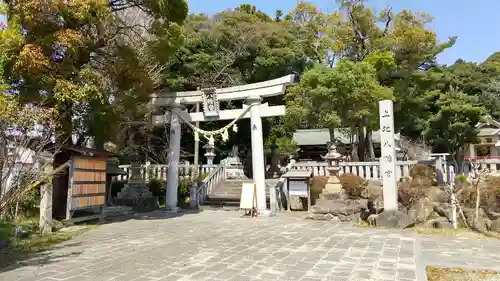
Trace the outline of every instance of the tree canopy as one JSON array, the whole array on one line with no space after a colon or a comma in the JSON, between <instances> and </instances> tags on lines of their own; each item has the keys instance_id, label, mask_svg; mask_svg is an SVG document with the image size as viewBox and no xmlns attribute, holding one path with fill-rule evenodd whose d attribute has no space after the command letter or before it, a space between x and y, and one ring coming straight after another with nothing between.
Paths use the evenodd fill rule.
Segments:
<instances>
[{"instance_id":1,"label":"tree canopy","mask_svg":"<svg viewBox=\"0 0 500 281\"><path fill-rule=\"evenodd\" d=\"M149 94L159 89L166 89L183 91L209 87L225 87L267 80L294 73L300 81L288 90L285 97L272 97L263 101L275 105L287 104L287 117L263 119L267 143L287 143L296 128L347 128L355 138L357 158L372 158L371 131L377 128L378 100L391 99L395 102L396 130L410 139L423 138L436 149L457 152L456 144L474 140L474 123L480 114L500 118L500 52L492 54L483 62L467 62L459 59L453 65L440 65L436 58L457 41L456 36L441 42L429 25L433 19L430 14L406 10L395 11L391 6L381 10L368 8L363 0L339 0L337 10L323 11L310 2L300 1L292 11L279 10L269 14L250 4L236 5L213 15L188 13L187 4L184 0L159 0L143 1L121 0L10 0L0 10L7 14L9 21L7 26L0 27L0 115L28 105L44 109L54 125L60 142L68 142L71 136L77 135L77 145L92 136L100 146L106 141L124 143L134 138L134 132L144 130L148 125L150 110L147 105ZM250 128L247 121L238 122L239 131L226 145L249 143ZM189 130L183 137L183 146L189 151L194 138ZM459 132L465 133L446 146L442 141ZM220 123L209 122L202 125L206 129L221 127ZM240 101L222 104L227 108L242 106ZM457 105L449 103L457 98Z\"/></svg>"}]
</instances>

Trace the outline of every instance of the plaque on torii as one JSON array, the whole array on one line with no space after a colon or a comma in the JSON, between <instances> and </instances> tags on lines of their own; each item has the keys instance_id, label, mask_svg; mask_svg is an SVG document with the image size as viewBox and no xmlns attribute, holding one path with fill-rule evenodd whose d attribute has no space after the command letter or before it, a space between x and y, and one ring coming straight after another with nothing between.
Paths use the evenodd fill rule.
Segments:
<instances>
[{"instance_id":1,"label":"plaque on torii","mask_svg":"<svg viewBox=\"0 0 500 281\"><path fill-rule=\"evenodd\" d=\"M203 105L203 112L205 116L210 117L218 117L219 115L219 102L217 97L217 93L215 88L209 88L207 89L203 89L202 91Z\"/></svg>"}]
</instances>

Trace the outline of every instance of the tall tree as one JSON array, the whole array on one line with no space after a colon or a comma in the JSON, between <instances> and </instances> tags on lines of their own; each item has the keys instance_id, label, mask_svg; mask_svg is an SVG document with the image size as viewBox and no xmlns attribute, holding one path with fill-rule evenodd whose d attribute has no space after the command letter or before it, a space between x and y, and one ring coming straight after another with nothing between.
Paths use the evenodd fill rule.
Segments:
<instances>
[{"instance_id":1,"label":"tall tree","mask_svg":"<svg viewBox=\"0 0 500 281\"><path fill-rule=\"evenodd\" d=\"M301 126L327 128L331 131L340 126L349 128L353 136L364 137L361 133L364 128L373 129L377 126L378 106L378 101L392 98L391 89L380 86L376 77L376 70L367 62L354 62L342 59L333 69L323 65L318 65L304 73L299 83L287 92L287 122L292 128ZM368 151L361 144L358 148L357 143L364 143L364 141L359 141L354 144L352 155L354 159L365 158Z\"/></svg>"},{"instance_id":2,"label":"tall tree","mask_svg":"<svg viewBox=\"0 0 500 281\"><path fill-rule=\"evenodd\" d=\"M79 125L87 123L94 131L89 134L103 134L108 130L113 131L114 122L99 122L107 118L96 114L102 109L107 113L113 112L107 108L112 102L121 103L120 108L127 108L123 112L134 111L137 103L144 101L152 90L152 85L146 64L140 58L137 50L127 39L137 26L125 22L121 16L126 10L138 8L151 17L151 22L145 27L155 36L150 40L151 54L161 59L172 53L180 38L179 27L187 13L187 3L183 0L134 1L130 0L54 0L50 1L28 0L12 0L6 2L9 22L8 27L0 32L2 54L6 61L3 66L3 78L9 87L8 94L15 97L20 104L31 104L38 107L50 109L57 138L56 145L71 144L73 134L79 131ZM58 166L67 160L67 154L57 154L53 165ZM54 185L68 181L64 176L58 177ZM55 214L60 215L62 211L58 206ZM56 187L54 193L65 194ZM97 130L96 125L107 125ZM93 114L93 118L88 118L88 114Z\"/></svg>"},{"instance_id":3,"label":"tall tree","mask_svg":"<svg viewBox=\"0 0 500 281\"><path fill-rule=\"evenodd\" d=\"M412 137L418 137L423 129L422 125L425 121L425 116L405 116L411 111L426 112L431 100L427 102L435 89L435 84L429 84L428 81L439 79L440 74L434 72L426 73L436 65L435 61L437 55L454 44L456 38L452 37L446 42L438 42L436 34L426 27L432 21L432 17L427 14L405 10L395 13L391 7L377 11L366 7L363 0L339 0L340 9L328 15L323 33L324 39L329 45L329 62L332 67L339 59L349 59L355 61L369 61L377 70L380 84L394 89L394 94L396 121L396 129Z\"/></svg>"},{"instance_id":4,"label":"tall tree","mask_svg":"<svg viewBox=\"0 0 500 281\"><path fill-rule=\"evenodd\" d=\"M437 102L439 111L429 119L425 133L426 141L437 150L449 153L453 156L456 162L456 166L459 168L459 172L462 172L462 165L466 149L469 149L466 145L477 141L478 130L476 126L480 121L485 111L484 107L477 106L478 98L461 92L452 91L444 94L441 94Z\"/></svg>"}]
</instances>

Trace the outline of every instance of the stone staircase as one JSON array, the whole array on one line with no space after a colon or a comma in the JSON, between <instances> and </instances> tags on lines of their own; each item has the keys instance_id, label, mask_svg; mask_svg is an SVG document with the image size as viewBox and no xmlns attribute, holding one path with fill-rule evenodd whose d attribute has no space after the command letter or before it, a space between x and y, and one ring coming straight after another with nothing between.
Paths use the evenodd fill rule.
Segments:
<instances>
[{"instance_id":1,"label":"stone staircase","mask_svg":"<svg viewBox=\"0 0 500 281\"><path fill-rule=\"evenodd\" d=\"M202 205L203 206L213 208L220 208L236 210L239 209L240 200L241 192L241 188L243 183L250 183L254 182L250 179L244 179L240 180L227 180L218 185L214 189L209 195ZM278 179L270 179L266 181L266 191L267 203L269 206L269 192L270 188L274 187L278 183Z\"/></svg>"}]
</instances>

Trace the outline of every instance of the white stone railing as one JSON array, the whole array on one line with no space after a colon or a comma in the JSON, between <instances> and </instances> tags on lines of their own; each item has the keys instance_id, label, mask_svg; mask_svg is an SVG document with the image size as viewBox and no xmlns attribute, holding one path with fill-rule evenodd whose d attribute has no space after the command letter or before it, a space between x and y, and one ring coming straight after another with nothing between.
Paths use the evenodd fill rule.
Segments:
<instances>
[{"instance_id":1,"label":"white stone railing","mask_svg":"<svg viewBox=\"0 0 500 281\"><path fill-rule=\"evenodd\" d=\"M379 161L374 161L372 162L340 162L341 169L339 174L349 173L362 177L360 178L378 180L382 178ZM313 176L328 176L328 163L324 162L298 162L291 166L291 170L308 170L313 172ZM410 169L419 161L396 161L396 178L398 181L403 178L410 176ZM446 162L441 162L441 169L443 176L443 180L446 181L447 177L447 166Z\"/></svg>"},{"instance_id":2,"label":"white stone railing","mask_svg":"<svg viewBox=\"0 0 500 281\"><path fill-rule=\"evenodd\" d=\"M340 162L340 174L347 173L351 173L366 179L381 179L380 161L373 161L371 162ZM469 164L474 163L480 164L483 169L487 168L491 171L491 175L500 176L500 157L498 158L489 158L468 160L464 166L464 174L469 176L473 173ZM144 180L147 182L152 179L156 179L165 180L168 169L168 165L162 164L151 164L149 165L143 165L141 171ZM297 162L291 166L291 170L311 170L314 176L328 176L328 170L327 172L328 164L325 162ZM217 164L210 165L204 164L199 166L199 174L205 174L213 177L217 175L218 179L222 177L218 173L223 172L225 177L226 169L225 165ZM409 176L410 169L419 161L396 161L396 175L398 180ZM447 163L442 157L439 161L433 160L429 160L429 164L435 165L440 163L442 176L444 182L448 181L448 174L449 166L453 163ZM179 165L179 176L192 176L195 168L192 164L187 163ZM126 171L128 175L121 175L117 176L117 180L126 181L131 174L130 165L120 165L119 167ZM211 182L207 188L211 190L212 186L215 182ZM217 169L217 173L214 173Z\"/></svg>"},{"instance_id":3,"label":"white stone railing","mask_svg":"<svg viewBox=\"0 0 500 281\"><path fill-rule=\"evenodd\" d=\"M169 164L146 164L141 166L141 174L143 179L147 182L153 179L162 180L166 180L167 176L168 168ZM187 163L179 164L179 176L189 176L193 175L195 170L195 166L191 164ZM200 175L209 174L220 165L214 164L212 165L204 164L198 167ZM119 165L118 167L125 171L128 174L122 175L118 175L115 180L122 181L127 181L131 174L130 165Z\"/></svg>"},{"instance_id":4,"label":"white stone railing","mask_svg":"<svg viewBox=\"0 0 500 281\"><path fill-rule=\"evenodd\" d=\"M473 172L472 165L477 164L479 164L481 170L482 169L489 169L490 173L490 175L495 176L500 176L500 157L475 157L474 159L470 159L465 162L464 169L464 174L469 175L470 178L473 174Z\"/></svg>"}]
</instances>

